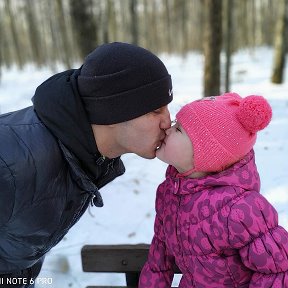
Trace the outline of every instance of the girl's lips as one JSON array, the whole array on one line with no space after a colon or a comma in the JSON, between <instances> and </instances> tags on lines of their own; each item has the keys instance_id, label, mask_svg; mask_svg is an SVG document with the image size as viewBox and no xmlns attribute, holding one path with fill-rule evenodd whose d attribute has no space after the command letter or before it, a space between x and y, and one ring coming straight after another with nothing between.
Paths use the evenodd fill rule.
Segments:
<instances>
[{"instance_id":1,"label":"girl's lips","mask_svg":"<svg viewBox=\"0 0 288 288\"><path fill-rule=\"evenodd\" d=\"M163 142L166 146L166 138L167 136L163 138L161 142L163 145Z\"/></svg>"},{"instance_id":2,"label":"girl's lips","mask_svg":"<svg viewBox=\"0 0 288 288\"><path fill-rule=\"evenodd\" d=\"M167 144L165 143L165 139L164 137L161 141L160 139L160 143L156 148L156 150L159 150L163 144Z\"/></svg>"}]
</instances>

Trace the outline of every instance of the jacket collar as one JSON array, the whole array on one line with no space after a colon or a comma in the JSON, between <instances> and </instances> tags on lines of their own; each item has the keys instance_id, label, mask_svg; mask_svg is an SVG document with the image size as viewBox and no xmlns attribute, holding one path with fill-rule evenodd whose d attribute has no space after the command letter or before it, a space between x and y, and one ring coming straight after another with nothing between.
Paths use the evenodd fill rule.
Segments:
<instances>
[{"instance_id":1,"label":"jacket collar","mask_svg":"<svg viewBox=\"0 0 288 288\"><path fill-rule=\"evenodd\" d=\"M78 91L77 79L80 69L72 69L54 75L41 84L37 89L33 98L33 106L38 116L45 125L51 132L79 161L79 165L98 187L104 186L102 179L107 173L109 168L114 162L118 162L118 171L113 173L118 175L124 174L125 169L121 159L102 159L95 142L94 135ZM111 175L109 179L111 181L117 176Z\"/></svg>"},{"instance_id":2,"label":"jacket collar","mask_svg":"<svg viewBox=\"0 0 288 288\"><path fill-rule=\"evenodd\" d=\"M177 176L178 172L172 165L168 166L166 173L166 180L172 185L174 194L179 194L183 195L187 194L194 193L208 189L216 188L222 186L236 186L241 188L245 190L253 190L259 192L260 190L260 180L258 172L256 167L255 160L254 152L252 149L243 159L231 166L227 169L221 172L217 173L210 174L200 178L195 179L191 178L185 178Z\"/></svg>"}]
</instances>

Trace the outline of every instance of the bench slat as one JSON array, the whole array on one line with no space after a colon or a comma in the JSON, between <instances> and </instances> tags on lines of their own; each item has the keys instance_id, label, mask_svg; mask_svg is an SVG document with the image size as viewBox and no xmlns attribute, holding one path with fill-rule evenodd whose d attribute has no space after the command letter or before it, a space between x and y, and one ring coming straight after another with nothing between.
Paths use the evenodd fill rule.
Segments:
<instances>
[{"instance_id":1,"label":"bench slat","mask_svg":"<svg viewBox=\"0 0 288 288\"><path fill-rule=\"evenodd\" d=\"M83 246L81 250L82 266L84 272L98 272L121 273L126 273L126 281L128 286L89 286L85 288L137 288L137 284L139 280L140 273L144 264L147 260L150 246L149 244L127 244L125 245L87 245ZM175 273L182 273L176 265L173 268Z\"/></svg>"},{"instance_id":2,"label":"bench slat","mask_svg":"<svg viewBox=\"0 0 288 288\"><path fill-rule=\"evenodd\" d=\"M132 245L127 244L127 245L84 245L81 251L82 261L82 267L84 272L116 272L120 273L133 272L139 272L142 268L147 259L149 248L149 244L130 244Z\"/></svg>"}]
</instances>

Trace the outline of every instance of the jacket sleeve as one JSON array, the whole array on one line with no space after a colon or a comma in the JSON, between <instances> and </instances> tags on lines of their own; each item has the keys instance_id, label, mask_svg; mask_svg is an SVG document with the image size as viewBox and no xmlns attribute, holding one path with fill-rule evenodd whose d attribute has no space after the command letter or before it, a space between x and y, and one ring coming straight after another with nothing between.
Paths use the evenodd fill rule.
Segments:
<instances>
[{"instance_id":1,"label":"jacket sleeve","mask_svg":"<svg viewBox=\"0 0 288 288\"><path fill-rule=\"evenodd\" d=\"M9 220L12 214L14 205L15 197L15 186L14 179L12 173L9 168L6 164L4 160L0 154L0 209L0 232L3 227Z\"/></svg>"},{"instance_id":2,"label":"jacket sleeve","mask_svg":"<svg viewBox=\"0 0 288 288\"><path fill-rule=\"evenodd\" d=\"M254 272L249 286L250 288L279 287L288 287L288 234L285 229L278 225L278 214L271 204L262 196L258 193L252 191L249 195L240 200L232 206L228 219L229 239L232 247L239 249L240 256L244 265Z\"/></svg>"},{"instance_id":3,"label":"jacket sleeve","mask_svg":"<svg viewBox=\"0 0 288 288\"><path fill-rule=\"evenodd\" d=\"M175 261L173 256L169 254L166 248L165 241L165 235L163 227L163 222L161 218L161 210L164 202L158 189L156 200L156 216L154 226L154 236L151 244L147 261L142 269L139 281L139 288L149 288L147 287L156 288L164 288L171 287L172 282L174 273L173 268Z\"/></svg>"}]
</instances>

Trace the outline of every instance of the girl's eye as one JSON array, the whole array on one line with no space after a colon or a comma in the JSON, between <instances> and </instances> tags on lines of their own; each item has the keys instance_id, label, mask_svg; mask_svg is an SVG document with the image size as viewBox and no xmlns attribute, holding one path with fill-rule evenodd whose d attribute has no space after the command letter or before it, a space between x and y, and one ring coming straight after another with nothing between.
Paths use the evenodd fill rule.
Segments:
<instances>
[{"instance_id":1,"label":"girl's eye","mask_svg":"<svg viewBox=\"0 0 288 288\"><path fill-rule=\"evenodd\" d=\"M180 128L178 127L176 127L176 130L180 132L181 132Z\"/></svg>"}]
</instances>

